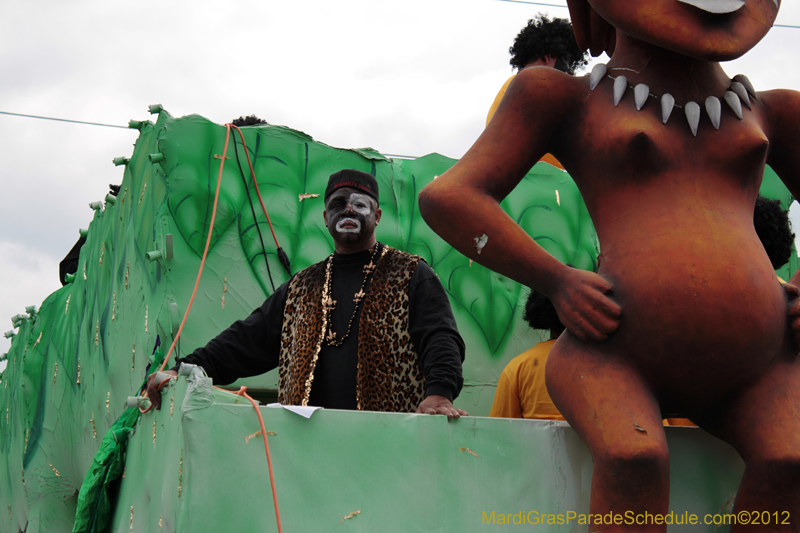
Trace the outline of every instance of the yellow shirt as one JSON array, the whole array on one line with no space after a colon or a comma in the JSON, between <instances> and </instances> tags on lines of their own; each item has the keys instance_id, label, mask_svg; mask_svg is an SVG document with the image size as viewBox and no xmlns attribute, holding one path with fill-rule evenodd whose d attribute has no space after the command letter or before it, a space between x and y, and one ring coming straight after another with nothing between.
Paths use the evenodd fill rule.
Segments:
<instances>
[{"instance_id":1,"label":"yellow shirt","mask_svg":"<svg viewBox=\"0 0 800 533\"><path fill-rule=\"evenodd\" d=\"M553 403L546 389L544 367L550 351L556 340L552 339L538 344L511 360L503 371L498 381L495 397L490 413L490 417L560 420L565 420ZM670 418L663 421L664 426L695 426L692 422L687 419Z\"/></svg>"},{"instance_id":2,"label":"yellow shirt","mask_svg":"<svg viewBox=\"0 0 800 533\"><path fill-rule=\"evenodd\" d=\"M554 339L536 345L510 361L499 378L494 400L490 413L490 417L523 418L530 418L554 420L565 420L553 403L546 389L544 367L550 350L555 342Z\"/></svg>"},{"instance_id":3,"label":"yellow shirt","mask_svg":"<svg viewBox=\"0 0 800 533\"><path fill-rule=\"evenodd\" d=\"M510 77L501 88L491 106L486 121L486 125L488 125L496 111L510 83L516 74ZM540 159L545 162L560 169L564 170L563 165L552 155L548 153Z\"/></svg>"},{"instance_id":4,"label":"yellow shirt","mask_svg":"<svg viewBox=\"0 0 800 533\"><path fill-rule=\"evenodd\" d=\"M513 74L503 85L492 103L486 119L486 125L488 125L496 111L510 83L514 78L517 74Z\"/></svg>"}]
</instances>

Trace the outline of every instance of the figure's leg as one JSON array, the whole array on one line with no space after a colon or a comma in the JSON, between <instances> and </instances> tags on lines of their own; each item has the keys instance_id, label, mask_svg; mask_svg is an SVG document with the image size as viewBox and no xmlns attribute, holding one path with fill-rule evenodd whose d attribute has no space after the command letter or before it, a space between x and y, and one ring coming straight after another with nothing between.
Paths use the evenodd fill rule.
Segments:
<instances>
[{"instance_id":1,"label":"figure's leg","mask_svg":"<svg viewBox=\"0 0 800 533\"><path fill-rule=\"evenodd\" d=\"M624 517L621 524L591 524L589 531L614 532L618 531L665 532L667 526L654 524L653 515L667 515L669 503L669 456L659 404L637 371L618 357L596 352L572 338L564 338L556 345L547 362L546 371L547 388L556 405L568 421L586 442L594 461L591 491L590 511L592 515L613 513ZM625 513L629 513L639 523L625 524Z\"/></svg>"},{"instance_id":2,"label":"figure's leg","mask_svg":"<svg viewBox=\"0 0 800 533\"><path fill-rule=\"evenodd\" d=\"M733 525L730 531L800 531L800 364L793 362L781 362L769 369L759 380L742 392L725 412L710 423L700 422L701 426L732 445L745 461L745 471L735 501L734 514L747 510L749 525Z\"/></svg>"}]
</instances>

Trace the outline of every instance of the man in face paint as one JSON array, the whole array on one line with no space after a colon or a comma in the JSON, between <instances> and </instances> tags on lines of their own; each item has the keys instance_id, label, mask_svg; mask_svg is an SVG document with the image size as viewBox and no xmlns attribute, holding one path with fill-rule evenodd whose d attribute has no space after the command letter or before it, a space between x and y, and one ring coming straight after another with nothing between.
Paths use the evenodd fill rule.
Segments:
<instances>
[{"instance_id":1,"label":"man in face paint","mask_svg":"<svg viewBox=\"0 0 800 533\"><path fill-rule=\"evenodd\" d=\"M322 212L329 232L334 239L336 253L356 253L370 248L376 244L375 230L380 220L382 213L375 199L354 189L346 187L337 190L326 198L326 209Z\"/></svg>"},{"instance_id":2,"label":"man in face paint","mask_svg":"<svg viewBox=\"0 0 800 533\"><path fill-rule=\"evenodd\" d=\"M461 368L465 350L445 292L437 276L422 258L399 251L377 241L375 231L381 219L378 184L373 175L355 170L343 170L331 175L324 196L323 218L334 243L334 254L298 273L283 285L246 319L233 324L205 346L177 362L201 365L216 384L226 384L279 367L279 402L288 405L309 405L329 408L440 414L453 418L468 414L452 405L463 384ZM148 380L148 394L157 409L162 399L153 374Z\"/></svg>"}]
</instances>

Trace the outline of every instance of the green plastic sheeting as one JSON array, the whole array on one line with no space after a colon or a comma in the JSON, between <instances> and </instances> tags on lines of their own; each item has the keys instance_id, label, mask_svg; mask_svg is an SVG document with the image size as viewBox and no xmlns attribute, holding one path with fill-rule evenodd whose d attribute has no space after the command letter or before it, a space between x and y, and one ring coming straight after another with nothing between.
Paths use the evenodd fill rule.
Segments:
<instances>
[{"instance_id":1,"label":"green plastic sheeting","mask_svg":"<svg viewBox=\"0 0 800 533\"><path fill-rule=\"evenodd\" d=\"M282 525L285 532L479 532L507 527L497 523L498 516L534 511L543 514L588 513L592 463L588 449L567 424L561 422L464 417L456 421L423 415L319 410L308 419L278 407L260 407L268 435ZM122 483L111 530L168 532L277 531L268 469L258 419L251 404L232 394L210 390L210 383L201 384L187 394L187 382L182 378L164 394L168 402L174 395L172 416L167 407L158 413L143 415L135 436L131 439L126 476ZM733 449L696 428L666 428L671 457L671 511L702 516L728 511L744 467ZM569 525L526 526L522 531L585 532L588 528L574 522ZM713 524L691 530L715 532ZM485 524L484 511L487 519L495 512L495 524Z\"/></svg>"},{"instance_id":2,"label":"green plastic sheeting","mask_svg":"<svg viewBox=\"0 0 800 533\"><path fill-rule=\"evenodd\" d=\"M105 531L111 519L116 503L117 488L124 472L127 453L127 442L135 427L140 415L137 408L129 408L118 419L104 437L81 487L78 500L78 507L73 528L73 533L92 533Z\"/></svg>"},{"instance_id":3,"label":"green plastic sheeting","mask_svg":"<svg viewBox=\"0 0 800 533\"><path fill-rule=\"evenodd\" d=\"M226 129L199 116L176 118L161 110L155 123L143 122L134 152L125 166L119 196L94 214L73 282L50 295L37 311L20 318L0 383L0 531L34 533L72 530L81 487L110 428L125 412L125 399L138 391L158 338L168 347L188 305L206 237ZM243 128L262 194L280 244L289 256L293 273L328 256L334 248L322 220L324 190L329 174L347 167L373 173L380 183L383 218L377 236L389 245L422 255L442 279L467 346L464 390L455 404L475 415L487 415L490 409L497 377L509 360L544 337L521 321L521 305L527 293L519 284L473 263L442 241L420 219L416 200L419 190L455 162L436 153L414 160L391 160L371 149L343 150L317 143L308 135L278 125ZM370 476L377 458L397 457L398 465L385 466L393 480L385 485L420 491L384 513L399 520L424 520L431 530L466 530L465 514L453 508L442 512L441 501L453 507L471 485L476 492L466 502L476 506L480 486L492 476L503 476L516 498L538 498L534 494L559 487L558 475L539 472L543 461L498 465L485 452L448 454L460 430L477 434L488 428L510 446L528 446L536 423L470 419L449 425L440 419L410 416L320 412L311 419L332 425L305 425L288 448L279 449L281 484L290 495L304 486L313 497L287 496L287 521L304 524L298 515L321 506L337 514L353 484L342 471L326 481L323 490L307 481L293 487L290 472L302 464L313 465L307 452L293 456L291 449L347 451L339 437L348 433L364 438L379 427L395 436L395 423L404 429L399 448L381 440L393 454L363 457L373 449L347 444L354 454L343 461L354 475ZM217 499L240 497L258 509L268 509L269 491L262 475L245 477L228 465L241 446L203 439L204 433L239 435L241 428L203 418L247 411L230 400L180 414L180 393L159 414L142 416L128 445L119 498L114 508L114 528L128 531L141 520L152 531L192 531L192 512L226 515ZM253 183L243 184L233 145L236 141L239 161L247 174L244 146L236 138L228 150L211 248L194 305L177 350L181 356L202 345L234 321L246 316L290 276L279 263L269 227L254 195L255 219L246 192L254 193ZM577 189L567 174L541 162L532 169L502 206L555 257L578 268L592 269L597 255L597 238ZM275 390L278 376L275 372L242 381L255 389ZM764 186L787 206L792 198L769 171ZM267 418L277 425L295 423L292 414L266 408ZM246 449L259 456L246 464L254 471L265 466L252 440ZM549 443L572 433L543 425ZM407 467L417 460L433 473L427 479ZM365 512L340 525L345 528L374 519ZM562 453L577 453L571 439ZM489 449L488 441L474 441L476 448ZM258 228L264 237L268 270ZM779 272L787 280L791 269Z\"/></svg>"},{"instance_id":4,"label":"green plastic sheeting","mask_svg":"<svg viewBox=\"0 0 800 533\"><path fill-rule=\"evenodd\" d=\"M69 531L73 525L79 489L106 432L123 412L125 399L137 391L158 335L167 346L172 340L189 300L206 237L225 138L225 128L198 116L174 118L162 110L155 123L143 122L133 155L125 165L119 197L94 214L73 282L49 296L38 311L22 321L8 355L8 365L0 384L0 452L0 499L8 508L0 514L0 531ZM387 244L423 255L443 280L467 344L466 385L457 405L475 414L488 414L496 379L507 360L541 339L539 333L529 330L519 318L522 287L470 261L435 236L419 217L415 199L420 189L455 162L435 154L407 162L388 159L371 149L345 150L329 147L300 132L276 125L244 128L249 153L278 238L296 272L332 253L332 242L323 225L321 196L300 200L300 194L322 194L330 174L343 168L355 168L375 174L380 184L384 217L377 236ZM245 317L290 276L278 262L269 227L253 195L257 211L254 220L246 191L255 192L250 181L245 189L232 143L227 156L211 248L191 317L184 328L178 354L187 354L236 320ZM536 235L553 254L577 266L591 269L596 253L596 238L577 189L566 174L545 164L535 167L505 206L527 228L548 228ZM277 375L273 372L246 382L259 389L276 389ZM237 144L239 159L246 172L245 147ZM264 235L269 273L256 225ZM149 261L148 252L160 251L161 258Z\"/></svg>"},{"instance_id":5,"label":"green plastic sheeting","mask_svg":"<svg viewBox=\"0 0 800 533\"><path fill-rule=\"evenodd\" d=\"M127 453L127 444L141 415L138 408L128 408L111 427L105 435L80 488L73 533L100 533L106 530L113 513L118 486L124 472ZM159 344L155 351L151 368L157 368L164 360L165 354ZM140 385L140 390L145 390L146 380Z\"/></svg>"}]
</instances>

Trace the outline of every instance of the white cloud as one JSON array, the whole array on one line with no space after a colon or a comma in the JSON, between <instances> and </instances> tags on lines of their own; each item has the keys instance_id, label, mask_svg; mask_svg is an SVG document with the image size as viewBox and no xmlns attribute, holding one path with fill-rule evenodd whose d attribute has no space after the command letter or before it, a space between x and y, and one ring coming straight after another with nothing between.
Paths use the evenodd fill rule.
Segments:
<instances>
[{"instance_id":1,"label":"white cloud","mask_svg":"<svg viewBox=\"0 0 800 533\"><path fill-rule=\"evenodd\" d=\"M0 240L0 293L2 297L0 301L0 325L5 324L0 333L12 330L11 317L21 313L25 314L25 307L34 305L38 308L46 297L55 290L61 287L58 277L58 262L61 260L41 252L29 246ZM3 337L0 340L0 353L6 353L10 346L10 340Z\"/></svg>"},{"instance_id":2,"label":"white cloud","mask_svg":"<svg viewBox=\"0 0 800 533\"><path fill-rule=\"evenodd\" d=\"M123 125L130 119L148 119L147 104L162 103L174 116L197 113L219 123L253 112L270 121L299 129L328 144L341 147L371 146L383 152L419 156L433 151L460 158L481 131L488 108L500 86L511 73L507 51L519 29L539 11L565 17L568 10L492 0L406 0L399 2L356 0L229 1L189 0L128 2L9 0L0 3L0 17L7 22L0 36L0 110ZM43 300L45 287L57 288L57 263L76 241L78 228L87 226L92 214L86 205L105 196L108 183L119 183L123 172L110 164L113 156L130 155L136 134L132 131L61 123L0 115L0 238L5 248L31 258L27 268L4 258L2 268L17 280L2 293L7 317ZM800 90L800 70L796 69L798 29L775 28L753 52L725 67L728 74L746 73L758 89L784 86ZM800 24L800 4L785 2L777 23Z\"/></svg>"}]
</instances>

